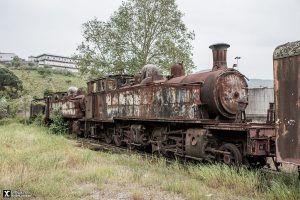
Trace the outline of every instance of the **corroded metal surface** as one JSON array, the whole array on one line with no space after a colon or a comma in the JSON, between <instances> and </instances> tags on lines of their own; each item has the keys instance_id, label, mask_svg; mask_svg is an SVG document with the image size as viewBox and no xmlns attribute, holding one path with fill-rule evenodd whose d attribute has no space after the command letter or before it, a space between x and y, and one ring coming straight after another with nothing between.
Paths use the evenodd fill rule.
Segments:
<instances>
[{"instance_id":1,"label":"corroded metal surface","mask_svg":"<svg viewBox=\"0 0 300 200\"><path fill-rule=\"evenodd\" d=\"M230 46L230 45L223 43L220 43L212 45L208 48L211 48L213 53L213 71L221 69L226 69L227 67L227 48L231 47Z\"/></svg>"},{"instance_id":2,"label":"corroded metal surface","mask_svg":"<svg viewBox=\"0 0 300 200\"><path fill-rule=\"evenodd\" d=\"M192 120L203 119L201 112L206 112L213 117L220 115L227 118L234 118L237 111L238 100L242 98L246 98L247 92L247 84L243 76L235 70L220 70L212 72L195 74L173 78L169 80L160 80L145 84L128 85L117 89L108 90L101 92L101 88L97 88L97 85L102 85L96 82L92 85L93 89L90 89L91 93L86 96L87 118L106 119L110 119L117 117L148 119L181 119ZM98 81L108 81L108 79L102 79ZM208 107L203 110L201 106ZM208 120L209 115L206 115Z\"/></svg>"},{"instance_id":3,"label":"corroded metal surface","mask_svg":"<svg viewBox=\"0 0 300 200\"><path fill-rule=\"evenodd\" d=\"M294 41L296 42L292 42L281 45L276 48L273 54L273 58L276 59L280 59L282 58L295 56L300 55L300 41Z\"/></svg>"},{"instance_id":4,"label":"corroded metal surface","mask_svg":"<svg viewBox=\"0 0 300 200\"><path fill-rule=\"evenodd\" d=\"M173 78L183 76L185 75L185 70L182 63L176 63L178 64L174 64L171 68L171 77Z\"/></svg>"},{"instance_id":5,"label":"corroded metal surface","mask_svg":"<svg viewBox=\"0 0 300 200\"><path fill-rule=\"evenodd\" d=\"M142 119L160 119L166 118L189 119L193 119L197 118L197 112L196 107L200 100L199 98L200 88L199 86L189 86L180 88L180 87L169 85L154 84L150 86L137 85L136 87L125 88L118 91L108 92L106 95L106 109L107 113L105 113L107 118L119 117L123 117L127 118L134 117Z\"/></svg>"},{"instance_id":6,"label":"corroded metal surface","mask_svg":"<svg viewBox=\"0 0 300 200\"><path fill-rule=\"evenodd\" d=\"M186 154L188 154L190 156L197 157L201 157L201 158L205 157L205 147L204 147L207 142L206 136L208 131L205 129L188 129L186 134L185 143L185 148Z\"/></svg>"},{"instance_id":7,"label":"corroded metal surface","mask_svg":"<svg viewBox=\"0 0 300 200\"><path fill-rule=\"evenodd\" d=\"M46 106L45 101L44 99L35 99L31 101L30 108L30 118L34 118L41 114L45 114L46 110Z\"/></svg>"},{"instance_id":8,"label":"corroded metal surface","mask_svg":"<svg viewBox=\"0 0 300 200\"><path fill-rule=\"evenodd\" d=\"M278 161L283 162L287 162L296 164L300 165L300 56L299 52L300 48L300 41L296 42L288 43L287 44L277 47L274 52L274 85L275 93L276 127L276 136L277 134L276 143L276 154Z\"/></svg>"},{"instance_id":9,"label":"corroded metal surface","mask_svg":"<svg viewBox=\"0 0 300 200\"><path fill-rule=\"evenodd\" d=\"M274 146L271 144L274 144L275 138L275 131L273 126L268 126L267 125L258 127L253 126L249 128L249 137L250 139L248 143L248 153L252 155L258 156L269 155L269 154L274 152Z\"/></svg>"},{"instance_id":10,"label":"corroded metal surface","mask_svg":"<svg viewBox=\"0 0 300 200\"><path fill-rule=\"evenodd\" d=\"M62 113L63 118L79 118L77 119L84 117L84 112L85 108L84 103L84 97L86 97L82 94L76 96L70 95L64 92L56 92L58 93L53 93L49 98L49 117L52 118L54 110L60 108Z\"/></svg>"},{"instance_id":11,"label":"corroded metal surface","mask_svg":"<svg viewBox=\"0 0 300 200\"><path fill-rule=\"evenodd\" d=\"M238 109L238 101L241 99L247 99L247 83L245 79L242 74L235 70L229 69L225 70L219 70L212 72L207 73L206 76L207 76L201 89L201 97L203 104L208 105L208 110L211 116L214 117L220 115L227 118L234 119Z\"/></svg>"}]
</instances>

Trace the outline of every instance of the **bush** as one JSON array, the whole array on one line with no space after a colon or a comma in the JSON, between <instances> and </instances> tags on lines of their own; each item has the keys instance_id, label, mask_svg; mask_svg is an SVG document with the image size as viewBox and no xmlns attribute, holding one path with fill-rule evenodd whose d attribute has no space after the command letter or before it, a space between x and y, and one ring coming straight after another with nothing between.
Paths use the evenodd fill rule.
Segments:
<instances>
[{"instance_id":1,"label":"bush","mask_svg":"<svg viewBox=\"0 0 300 200\"><path fill-rule=\"evenodd\" d=\"M16 122L16 120L11 118L3 118L5 119L0 119L0 126L6 125Z\"/></svg>"},{"instance_id":2,"label":"bush","mask_svg":"<svg viewBox=\"0 0 300 200\"><path fill-rule=\"evenodd\" d=\"M40 68L39 67L37 71L39 75L40 74L42 77L46 77L51 75L52 74L51 70L47 68L41 68L43 67Z\"/></svg>"},{"instance_id":3,"label":"bush","mask_svg":"<svg viewBox=\"0 0 300 200\"><path fill-rule=\"evenodd\" d=\"M50 126L50 129L52 133L57 134L64 134L68 133L69 129L69 124L63 119L62 114L61 107L57 107L59 108L54 109L52 117L52 122Z\"/></svg>"},{"instance_id":4,"label":"bush","mask_svg":"<svg viewBox=\"0 0 300 200\"><path fill-rule=\"evenodd\" d=\"M53 73L56 74L61 74L62 75L71 77L75 75L73 73L69 71L64 69L65 70L53 70Z\"/></svg>"},{"instance_id":5,"label":"bush","mask_svg":"<svg viewBox=\"0 0 300 200\"><path fill-rule=\"evenodd\" d=\"M8 117L8 103L6 99L7 98L2 97L1 99L0 97L0 119L2 119Z\"/></svg>"},{"instance_id":6,"label":"bush","mask_svg":"<svg viewBox=\"0 0 300 200\"><path fill-rule=\"evenodd\" d=\"M22 70L33 71L37 71L39 69L37 65L32 66L30 65L20 68L13 68L16 70Z\"/></svg>"},{"instance_id":7,"label":"bush","mask_svg":"<svg viewBox=\"0 0 300 200\"><path fill-rule=\"evenodd\" d=\"M8 69L4 68L0 68L0 91L6 91L8 95L12 98L17 98L19 94L17 93L20 92L24 89L23 88L22 81L11 71Z\"/></svg>"},{"instance_id":8,"label":"bush","mask_svg":"<svg viewBox=\"0 0 300 200\"><path fill-rule=\"evenodd\" d=\"M29 61L28 64L29 67L35 67L36 65L36 63Z\"/></svg>"},{"instance_id":9,"label":"bush","mask_svg":"<svg viewBox=\"0 0 300 200\"><path fill-rule=\"evenodd\" d=\"M11 118L12 117L16 117L17 113L19 110L20 105L20 101L19 100L15 100L11 99L10 101L9 99L8 106L8 112Z\"/></svg>"},{"instance_id":10,"label":"bush","mask_svg":"<svg viewBox=\"0 0 300 200\"><path fill-rule=\"evenodd\" d=\"M11 62L11 66L17 68L19 68L21 66L22 62L22 60L17 56L15 56Z\"/></svg>"},{"instance_id":11,"label":"bush","mask_svg":"<svg viewBox=\"0 0 300 200\"><path fill-rule=\"evenodd\" d=\"M43 95L44 93L44 97L49 96L53 93L53 90L49 89L45 89Z\"/></svg>"},{"instance_id":12,"label":"bush","mask_svg":"<svg viewBox=\"0 0 300 200\"><path fill-rule=\"evenodd\" d=\"M32 122L32 124L39 126L44 126L45 124L45 118L44 114L41 113L36 116L34 118Z\"/></svg>"}]
</instances>

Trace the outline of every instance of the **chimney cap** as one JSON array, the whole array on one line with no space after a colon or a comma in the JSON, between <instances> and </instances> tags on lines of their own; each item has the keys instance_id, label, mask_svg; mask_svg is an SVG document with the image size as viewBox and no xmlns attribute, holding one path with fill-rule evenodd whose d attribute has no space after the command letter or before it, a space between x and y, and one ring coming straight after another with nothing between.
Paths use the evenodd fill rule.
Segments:
<instances>
[{"instance_id":1,"label":"chimney cap","mask_svg":"<svg viewBox=\"0 0 300 200\"><path fill-rule=\"evenodd\" d=\"M215 49L224 47L222 48L228 48L231 46L229 44L225 43L215 43L217 44L213 44L208 47L211 49Z\"/></svg>"}]
</instances>

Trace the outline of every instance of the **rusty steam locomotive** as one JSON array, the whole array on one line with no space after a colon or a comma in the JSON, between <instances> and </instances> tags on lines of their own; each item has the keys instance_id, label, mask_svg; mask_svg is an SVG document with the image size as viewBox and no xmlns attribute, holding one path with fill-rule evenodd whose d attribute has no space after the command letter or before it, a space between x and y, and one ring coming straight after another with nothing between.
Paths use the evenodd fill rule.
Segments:
<instances>
[{"instance_id":1,"label":"rusty steam locomotive","mask_svg":"<svg viewBox=\"0 0 300 200\"><path fill-rule=\"evenodd\" d=\"M247 105L247 82L245 76L233 68L228 68L226 58L228 44L220 44L210 45L213 53L213 67L211 71L186 75L183 65L179 63L172 66L168 77L163 77L154 65L146 65L139 75L111 75L92 80L87 83L87 93L77 90L53 94L45 98L46 105L45 114L47 119L51 119L55 107L61 107L64 118L70 122L72 132L80 136L102 139L108 143L113 143L118 146L125 145L142 149L147 149L155 153L167 156L176 156L184 158L197 160L218 161L231 165L239 165L243 164L255 167L265 167L267 157L276 158L275 107L272 102L268 111L268 117L265 123L252 123L247 120L245 114L245 109Z\"/></svg>"}]
</instances>

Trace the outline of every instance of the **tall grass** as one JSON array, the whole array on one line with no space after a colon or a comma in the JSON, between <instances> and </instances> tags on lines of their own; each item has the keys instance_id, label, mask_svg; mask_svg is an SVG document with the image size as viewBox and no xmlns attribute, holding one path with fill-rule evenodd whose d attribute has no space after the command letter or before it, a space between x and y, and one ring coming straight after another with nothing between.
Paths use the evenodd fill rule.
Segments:
<instances>
[{"instance_id":1,"label":"tall grass","mask_svg":"<svg viewBox=\"0 0 300 200\"><path fill-rule=\"evenodd\" d=\"M239 168L238 170L222 165L183 165L176 162L168 163L163 159L131 154L116 154L101 152L95 152L88 149L74 147L74 141L67 140L64 136L51 134L47 128L32 125L28 126L11 122L0 126L0 188L5 188L23 191L41 199L93 199L96 193L100 195L99 199L116 198L129 194L129 199L162 199L183 199L269 199L300 199L300 183L297 179L296 174L273 174Z\"/></svg>"}]
</instances>

